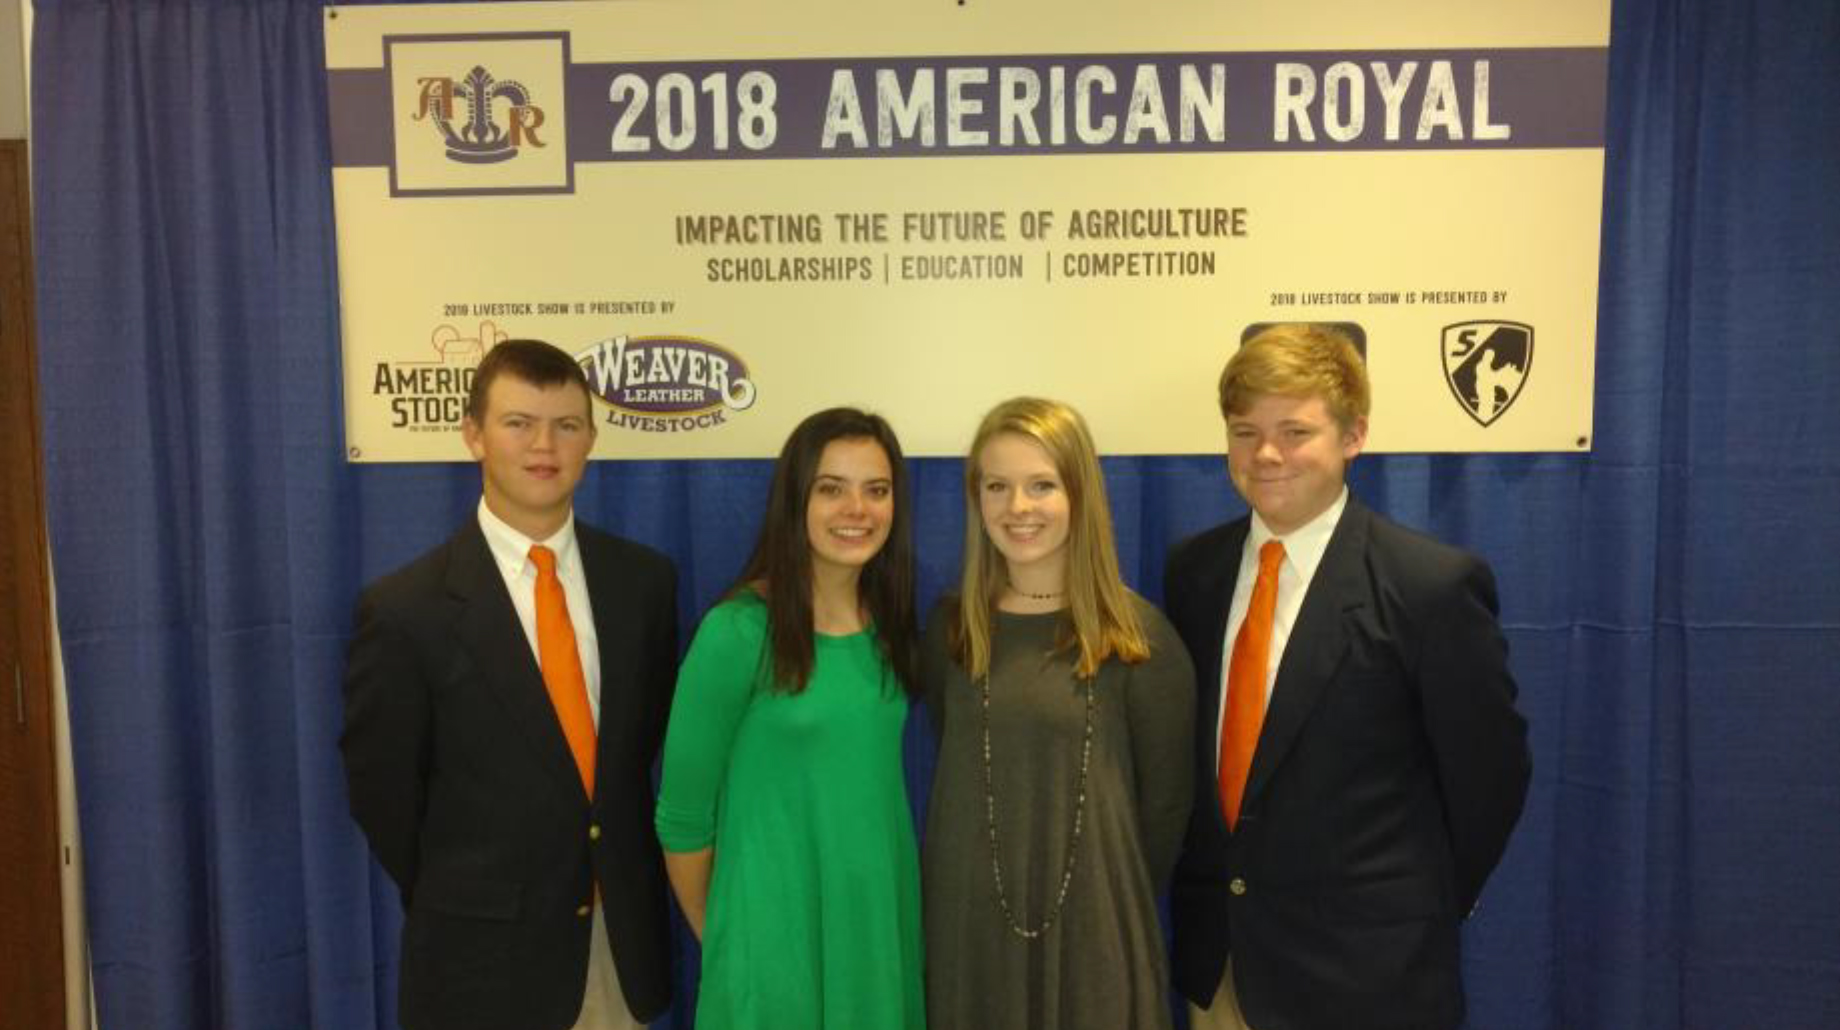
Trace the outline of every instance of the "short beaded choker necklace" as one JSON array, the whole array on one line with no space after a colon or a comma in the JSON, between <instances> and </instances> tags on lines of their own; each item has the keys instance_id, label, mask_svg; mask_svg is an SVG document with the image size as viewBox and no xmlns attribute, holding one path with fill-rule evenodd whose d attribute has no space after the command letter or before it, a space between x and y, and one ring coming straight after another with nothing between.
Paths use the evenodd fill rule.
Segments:
<instances>
[{"instance_id":1,"label":"short beaded choker necklace","mask_svg":"<svg viewBox=\"0 0 1840 1030\"><path fill-rule=\"evenodd\" d=\"M1057 591L1045 593L1034 593L1022 590L1012 585L1009 588L1011 592L1022 598L1035 601L1047 601L1059 599L1064 596L1064 591Z\"/></svg>"},{"instance_id":2,"label":"short beaded choker necklace","mask_svg":"<svg viewBox=\"0 0 1840 1030\"><path fill-rule=\"evenodd\" d=\"M990 725L990 677L988 671L981 679L983 765L987 823L992 872L999 906L1009 930L1020 938L1032 940L1040 937L1052 928L1062 913L1077 863L1082 833L1091 752L1095 729L1095 685L1089 680L1081 682L1085 696L1084 727L1080 767L1076 784L1076 800L1065 865L1056 898L1039 927L1030 929L1018 922L1008 899L1001 867L996 811Z\"/></svg>"}]
</instances>

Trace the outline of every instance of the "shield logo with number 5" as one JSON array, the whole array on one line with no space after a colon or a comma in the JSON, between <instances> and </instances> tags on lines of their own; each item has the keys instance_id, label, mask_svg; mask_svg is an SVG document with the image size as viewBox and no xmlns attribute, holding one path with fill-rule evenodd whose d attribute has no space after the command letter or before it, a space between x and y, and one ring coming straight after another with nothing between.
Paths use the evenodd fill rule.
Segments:
<instances>
[{"instance_id":1,"label":"shield logo with number 5","mask_svg":"<svg viewBox=\"0 0 1840 1030\"><path fill-rule=\"evenodd\" d=\"M1471 321L1445 326L1442 335L1442 364L1447 382L1459 403L1480 425L1487 427L1502 416L1520 396L1529 375L1533 355L1534 329L1527 324L1499 321Z\"/></svg>"}]
</instances>

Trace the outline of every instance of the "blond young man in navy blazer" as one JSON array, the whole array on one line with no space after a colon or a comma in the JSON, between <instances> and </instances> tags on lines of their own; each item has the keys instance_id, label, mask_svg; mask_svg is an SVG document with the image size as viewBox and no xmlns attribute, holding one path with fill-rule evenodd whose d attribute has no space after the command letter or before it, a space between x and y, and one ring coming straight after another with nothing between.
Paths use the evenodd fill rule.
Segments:
<instances>
[{"instance_id":1,"label":"blond young man in navy blazer","mask_svg":"<svg viewBox=\"0 0 1840 1030\"><path fill-rule=\"evenodd\" d=\"M1252 509L1249 516L1208 530L1172 550L1165 579L1169 616L1188 646L1199 676L1196 802L1172 887L1173 976L1199 1030L1447 1030L1461 1023L1465 1006L1459 976L1459 927L1498 861L1520 814L1531 772L1524 719L1516 712L1492 573L1482 559L1395 524L1348 495L1345 470L1365 444L1370 401L1365 367L1352 342L1333 328L1280 324L1245 342L1226 367L1218 384L1232 483ZM1236 823L1229 828L1218 783L1227 666L1248 607L1261 547L1272 538L1284 543L1264 687L1266 698Z\"/></svg>"},{"instance_id":2,"label":"blond young man in navy blazer","mask_svg":"<svg viewBox=\"0 0 1840 1030\"><path fill-rule=\"evenodd\" d=\"M676 659L675 571L663 555L574 521L571 503L596 433L587 382L573 358L547 343L508 340L493 347L476 370L463 425L464 440L482 472L483 495L477 511L449 541L367 587L359 601L345 679L346 719L341 740L352 812L405 903L398 1014L407 1030L630 1030L660 1015L670 1002L670 938L662 857L653 830L652 770L670 706ZM594 729L592 797L548 692L537 657L535 543L551 550L579 654Z\"/></svg>"}]
</instances>

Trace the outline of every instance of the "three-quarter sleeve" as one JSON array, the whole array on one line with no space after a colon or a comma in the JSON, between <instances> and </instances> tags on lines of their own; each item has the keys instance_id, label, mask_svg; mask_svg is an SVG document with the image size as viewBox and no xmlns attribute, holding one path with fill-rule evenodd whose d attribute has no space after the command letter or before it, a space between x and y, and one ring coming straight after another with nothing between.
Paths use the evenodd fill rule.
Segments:
<instances>
[{"instance_id":1,"label":"three-quarter sleeve","mask_svg":"<svg viewBox=\"0 0 1840 1030\"><path fill-rule=\"evenodd\" d=\"M765 630L765 607L744 598L717 605L702 621L680 669L665 739L662 783L655 816L656 832L666 852L695 852L714 845L718 807L734 739L754 695L759 674Z\"/></svg>"},{"instance_id":2,"label":"three-quarter sleeve","mask_svg":"<svg viewBox=\"0 0 1840 1030\"><path fill-rule=\"evenodd\" d=\"M1165 618L1146 603L1139 609L1151 649L1151 658L1131 668L1131 680L1126 699L1130 730L1138 811L1145 855L1155 885L1164 886L1173 868L1189 818L1195 786L1192 767L1194 740L1195 679L1189 654Z\"/></svg>"}]
</instances>

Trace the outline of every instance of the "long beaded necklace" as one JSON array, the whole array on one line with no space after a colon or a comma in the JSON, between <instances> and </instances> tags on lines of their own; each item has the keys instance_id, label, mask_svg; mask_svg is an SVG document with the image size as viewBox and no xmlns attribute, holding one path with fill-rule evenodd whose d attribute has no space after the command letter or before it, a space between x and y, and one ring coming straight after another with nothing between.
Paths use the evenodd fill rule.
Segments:
<instances>
[{"instance_id":1,"label":"long beaded necklace","mask_svg":"<svg viewBox=\"0 0 1840 1030\"><path fill-rule=\"evenodd\" d=\"M1025 927L1017 920L1008 898L1001 867L992 758L990 723L990 677L987 671L981 679L983 768L990 857L998 904L1010 931L1022 938L1032 940L1040 937L1053 927L1062 913L1077 863L1082 832L1091 751L1095 730L1095 694L1091 680L1081 681L1085 696L1084 727L1080 766L1076 787L1076 802L1066 861L1056 898L1040 926L1033 929Z\"/></svg>"}]
</instances>

